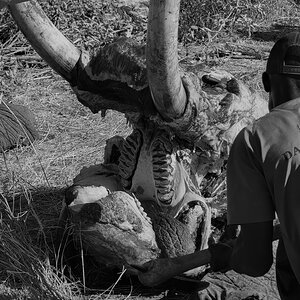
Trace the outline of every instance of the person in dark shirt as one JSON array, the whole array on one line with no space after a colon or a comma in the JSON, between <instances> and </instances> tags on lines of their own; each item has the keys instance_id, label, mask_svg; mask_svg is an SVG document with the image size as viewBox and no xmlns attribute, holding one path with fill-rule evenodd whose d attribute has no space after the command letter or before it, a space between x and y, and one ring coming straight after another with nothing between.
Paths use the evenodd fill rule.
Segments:
<instances>
[{"instance_id":1,"label":"person in dark shirt","mask_svg":"<svg viewBox=\"0 0 300 300\"><path fill-rule=\"evenodd\" d=\"M228 224L240 225L241 231L233 246L216 244L215 249L212 248L212 263L216 265L217 258L223 254L223 259L217 268L222 269L231 268L237 272L255 277L261 276L268 272L273 262L272 240L273 236L273 220L277 216L280 222L281 236L277 250L276 259L276 276L279 293L282 299L300 299L300 136L300 33L294 32L285 36L275 43L269 55L266 70L263 74L262 78L265 91L269 93L269 108L270 112L242 130L235 139L229 157L227 171Z\"/></svg>"}]
</instances>

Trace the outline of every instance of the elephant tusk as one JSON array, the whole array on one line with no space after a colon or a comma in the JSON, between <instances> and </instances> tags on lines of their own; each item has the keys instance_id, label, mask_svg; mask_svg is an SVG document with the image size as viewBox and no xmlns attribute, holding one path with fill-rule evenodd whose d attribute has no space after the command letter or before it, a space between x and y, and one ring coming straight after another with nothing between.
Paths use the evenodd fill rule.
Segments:
<instances>
[{"instance_id":1,"label":"elephant tusk","mask_svg":"<svg viewBox=\"0 0 300 300\"><path fill-rule=\"evenodd\" d=\"M162 117L167 121L177 119L183 115L187 102L186 94L182 82L179 70L177 47L178 30L179 14L180 0L167 0L163 1L157 0L151 0L150 4L148 20L147 50L146 54L147 64L148 80L154 104Z\"/></svg>"},{"instance_id":2,"label":"elephant tusk","mask_svg":"<svg viewBox=\"0 0 300 300\"><path fill-rule=\"evenodd\" d=\"M65 79L72 84L76 79L76 73L73 72L81 54L80 50L67 39L53 24L46 15L38 3L34 0L24 2L19 0L6 1L6 4L13 18L27 39L41 57L59 74Z\"/></svg>"}]
</instances>

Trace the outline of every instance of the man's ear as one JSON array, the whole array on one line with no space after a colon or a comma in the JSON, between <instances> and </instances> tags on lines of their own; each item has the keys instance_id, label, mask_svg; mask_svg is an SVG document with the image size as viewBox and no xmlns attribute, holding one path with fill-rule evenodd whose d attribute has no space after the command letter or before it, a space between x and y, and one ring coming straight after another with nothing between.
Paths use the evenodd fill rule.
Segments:
<instances>
[{"instance_id":1,"label":"man's ear","mask_svg":"<svg viewBox=\"0 0 300 300\"><path fill-rule=\"evenodd\" d=\"M270 78L268 73L264 72L263 72L262 76L262 80L265 91L269 93L271 91Z\"/></svg>"}]
</instances>

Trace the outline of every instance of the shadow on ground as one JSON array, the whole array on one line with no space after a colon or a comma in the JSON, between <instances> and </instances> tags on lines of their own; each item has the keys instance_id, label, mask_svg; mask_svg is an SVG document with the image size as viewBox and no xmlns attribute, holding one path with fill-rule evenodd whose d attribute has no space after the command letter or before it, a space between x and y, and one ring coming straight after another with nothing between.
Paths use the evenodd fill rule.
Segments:
<instances>
[{"instance_id":1,"label":"shadow on ground","mask_svg":"<svg viewBox=\"0 0 300 300\"><path fill-rule=\"evenodd\" d=\"M99 265L88 255L84 255L84 272L82 266L83 259L79 253L76 254L76 250L69 248L73 256L69 257L67 264L72 271L71 276L82 282L85 282L87 294L100 294L98 293L111 294L120 297L115 299L128 299L130 294L130 299L143 300L165 299L176 300L220 300L231 299L248 300L252 299L261 300L266 299L279 300L275 279L274 266L265 276L256 278L238 274L233 271L229 271L225 273L207 273L202 279L174 278L156 287L146 287L141 284L136 276L132 276L126 275L126 271L122 276L120 270L111 270ZM83 281L83 273L86 277ZM273 246L275 251L276 245Z\"/></svg>"}]
</instances>

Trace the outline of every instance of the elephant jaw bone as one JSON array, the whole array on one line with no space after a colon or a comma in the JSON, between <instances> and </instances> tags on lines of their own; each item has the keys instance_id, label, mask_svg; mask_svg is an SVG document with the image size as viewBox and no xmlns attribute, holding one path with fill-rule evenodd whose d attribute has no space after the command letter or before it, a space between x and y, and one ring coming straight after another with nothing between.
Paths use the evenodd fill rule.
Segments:
<instances>
[{"instance_id":1,"label":"elephant jaw bone","mask_svg":"<svg viewBox=\"0 0 300 300\"><path fill-rule=\"evenodd\" d=\"M102 165L96 165L88 168L84 168L74 180L74 185L66 191L65 210L68 214L72 224L75 225L75 236L80 237L84 242L84 248L98 261L102 263L109 263L111 260L113 265L120 267L124 264L125 265L141 266L145 261L138 260L136 252L145 251L143 258L146 256L149 260L153 259L152 255L153 249L145 249L151 245L144 246L145 237L143 233L135 239L132 232L130 236L125 237L128 241L133 240L130 244L123 241L124 237L118 231L122 232L132 226L117 217L121 206L124 205L123 216L129 216L130 214L122 201L128 202L135 207L131 212L143 221L141 223L150 224L151 229L145 230L147 236L149 231L154 235L152 228L155 228L155 237L154 241L159 244L160 251L161 249L163 237L157 235L157 231L164 232L171 238L170 242L164 245L164 249L173 257L179 255L184 255L206 247L209 232L210 212L200 196L190 191L185 195L182 208L175 218L162 210L156 202L157 209L153 214L147 205L155 202L151 201L144 201L140 204L136 197L133 198L126 193L120 191L121 197L110 199L108 198L120 192L109 194L108 190L100 184L111 179L110 188L119 188L115 183L115 179L108 172L109 169ZM100 205L107 204L102 212L104 217L107 215L107 222L102 223L98 222L99 216L99 209L95 202ZM185 273L189 276L195 276L204 271L204 267ZM116 231L105 234L102 231L110 230L110 226L115 222L120 225L112 226ZM195 208L197 204L199 209L196 214L187 212L189 208ZM162 213L164 215L163 220L158 225L156 216ZM196 239L195 234L201 235L201 239L194 243ZM114 201L120 204L117 208L110 203ZM176 240L183 245L181 249L178 248ZM181 227L181 233L185 233L186 237L182 237L179 233ZM171 223L171 228L162 224ZM111 218L111 215L115 215L116 209L116 218ZM151 222L148 216L149 216L155 220ZM199 226L193 226L194 221ZM90 182L94 184L91 186L87 185ZM141 206L145 207L146 214ZM106 170L107 176L103 175ZM134 248L131 253L130 247ZM103 246L99 247L98 242ZM192 247L191 241L195 246ZM157 257L160 256L158 252Z\"/></svg>"},{"instance_id":2,"label":"elephant jaw bone","mask_svg":"<svg viewBox=\"0 0 300 300\"><path fill-rule=\"evenodd\" d=\"M117 267L135 265L142 265L148 261L159 257L160 251L157 246L154 232L152 228L152 222L145 212L136 198L131 196L125 192L120 191L114 192L107 195L99 193L97 194L100 198L92 202L90 198L86 203L86 198L81 198L77 197L67 208L73 225L75 225L74 230L76 240L82 239L85 248L98 262ZM96 188L95 193L99 192Z\"/></svg>"},{"instance_id":3,"label":"elephant jaw bone","mask_svg":"<svg viewBox=\"0 0 300 300\"><path fill-rule=\"evenodd\" d=\"M147 202L152 200L160 206L160 211L164 213L169 217L179 219L183 225L187 227L191 236L194 235L194 240L196 244L197 250L202 250L208 247L208 239L210 235L211 214L210 209L206 203L204 198L200 196L189 179L189 177L181 162L176 154L176 144L171 142L170 136L164 131L157 131L151 134L146 130L141 131L136 129L127 139L123 144L123 148L120 158L120 173L122 177L122 181L129 190L134 193L144 206L148 206ZM195 276L204 271L204 267L200 267L186 273L187 276ZM170 244L163 247L169 252L167 248L174 246ZM194 209L194 215L186 211L191 211ZM157 229L157 225L155 221L156 232L162 229ZM176 235L173 239L176 240Z\"/></svg>"},{"instance_id":4,"label":"elephant jaw bone","mask_svg":"<svg viewBox=\"0 0 300 300\"><path fill-rule=\"evenodd\" d=\"M205 203L205 199L199 195L192 183L187 172L184 168L180 159L177 154L177 146L168 133L160 130L153 131L135 129L122 145L121 155L119 161L119 165L121 180L125 189L135 194L138 199L142 202L152 200L158 203L162 211L166 213L172 217L176 217L189 202L198 203L202 208L206 219L204 223L206 224L210 218L209 209ZM202 232L206 241L200 248L203 249L206 245L208 236ZM205 231L209 227L205 225Z\"/></svg>"},{"instance_id":5,"label":"elephant jaw bone","mask_svg":"<svg viewBox=\"0 0 300 300\"><path fill-rule=\"evenodd\" d=\"M156 219L156 215L163 214L164 216L162 220L159 224L154 219L155 239L161 249L173 256L188 254L192 251L206 248L210 229L210 211L203 198L190 190L189 186L185 186L186 193L174 207L165 206L161 207L156 203L157 210L151 214L148 203L154 202L146 199L140 203L137 199L134 199L139 211L142 211L140 205L145 206L146 215L143 211L142 213L145 218L150 217ZM82 209L91 211L90 215L84 213L86 220L93 219L93 210L98 207L88 206L107 196L110 192L103 186L99 185L103 183L111 189L119 189L117 178L111 175L117 170L108 171L111 169L101 165L96 165L88 168L84 168L74 180L74 185L66 191L66 199L67 209L73 216L71 220L78 227L79 221L74 216L78 215ZM118 245L118 241L121 237L113 232L111 235L105 236L99 234L99 239L105 240L104 245ZM140 265L140 261L136 260L135 249L131 258L127 254L126 261L133 265ZM164 245L162 243L163 237L157 236L157 232L165 232L172 239ZM93 253L97 260L102 261L99 257L104 252L103 262L109 260L106 252L101 247L101 252L97 253ZM204 267L188 272L188 276L195 276L204 271ZM85 235L87 240L92 239L92 241L97 240L96 236L92 237L84 231L82 235ZM176 236L181 227L185 236ZM179 249L176 245L177 241L184 246ZM109 208L112 212L104 212L110 214L116 209L112 206ZM119 249L115 246L115 250L123 251L123 244ZM169 224L173 224L171 229L162 224ZM83 224L89 222L82 219L79 220ZM113 140L107 144L112 148ZM90 249L89 241L84 245ZM124 144L118 138L117 140L118 144ZM107 160L110 161L109 155L107 152ZM140 247L140 244L131 246ZM120 261L114 263L120 265ZM97 223L96 227L101 226ZM125 227L121 224L121 228Z\"/></svg>"},{"instance_id":6,"label":"elephant jaw bone","mask_svg":"<svg viewBox=\"0 0 300 300\"><path fill-rule=\"evenodd\" d=\"M184 196L186 189L185 179L187 175L176 154L176 146L175 142L169 141L173 138L166 132L155 128L144 128L140 129L135 129L131 135L127 137L125 141L122 145L121 154L119 160L119 172L123 186L127 190L135 194L140 201L154 200L161 206L171 211L173 207L180 206L180 202Z\"/></svg>"}]
</instances>

